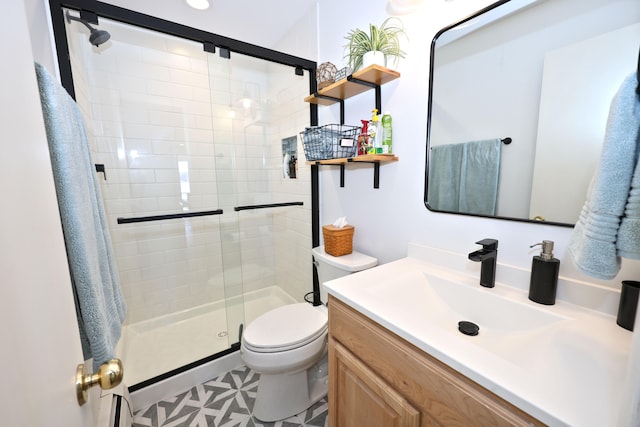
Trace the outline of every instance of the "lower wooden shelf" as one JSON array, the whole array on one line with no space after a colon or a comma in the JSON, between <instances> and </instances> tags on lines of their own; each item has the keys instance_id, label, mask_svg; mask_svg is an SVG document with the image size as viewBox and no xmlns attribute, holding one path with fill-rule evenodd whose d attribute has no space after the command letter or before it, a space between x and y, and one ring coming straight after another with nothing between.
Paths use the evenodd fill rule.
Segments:
<instances>
[{"instance_id":1,"label":"lower wooden shelf","mask_svg":"<svg viewBox=\"0 0 640 427\"><path fill-rule=\"evenodd\" d=\"M306 161L306 164L311 165L330 165L343 164L351 162L366 162L370 163L379 162L392 162L400 160L398 157L392 154L372 154L370 155L361 155L356 157L342 158L329 159L323 160L318 160Z\"/></svg>"},{"instance_id":2,"label":"lower wooden shelf","mask_svg":"<svg viewBox=\"0 0 640 427\"><path fill-rule=\"evenodd\" d=\"M340 187L344 187L344 165L348 163L370 163L374 165L374 188L379 189L379 169L380 163L399 161L399 158L392 154L372 154L370 155L362 155L354 157L319 160L306 161L307 165L340 165Z\"/></svg>"}]
</instances>

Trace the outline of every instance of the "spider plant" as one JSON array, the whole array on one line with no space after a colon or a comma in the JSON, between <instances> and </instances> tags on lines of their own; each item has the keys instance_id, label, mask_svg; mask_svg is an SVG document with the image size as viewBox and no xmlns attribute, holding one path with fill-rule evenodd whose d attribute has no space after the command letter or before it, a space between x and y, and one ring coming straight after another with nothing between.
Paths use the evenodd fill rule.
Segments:
<instances>
[{"instance_id":1,"label":"spider plant","mask_svg":"<svg viewBox=\"0 0 640 427\"><path fill-rule=\"evenodd\" d=\"M350 68L355 71L361 67L364 54L370 51L379 51L383 53L386 61L389 57L393 57L395 61L405 57L405 53L400 47L400 36L405 35L403 26L400 20L394 17L388 17L379 27L369 23L369 32L359 29L351 30L346 37L348 44L344 47L348 49L348 59Z\"/></svg>"}]
</instances>

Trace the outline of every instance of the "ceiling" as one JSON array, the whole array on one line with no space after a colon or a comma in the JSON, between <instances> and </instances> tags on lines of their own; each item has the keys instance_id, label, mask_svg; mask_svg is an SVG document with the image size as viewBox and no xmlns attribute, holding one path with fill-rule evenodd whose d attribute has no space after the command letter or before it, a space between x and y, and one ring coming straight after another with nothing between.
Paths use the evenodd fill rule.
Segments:
<instances>
[{"instance_id":1,"label":"ceiling","mask_svg":"<svg viewBox=\"0 0 640 427\"><path fill-rule=\"evenodd\" d=\"M268 1L244 0L209 0L211 5L207 10L196 10L187 5L184 0L165 0L161 2L154 0L107 0L106 2L114 5L190 26L228 37L263 46L274 46L280 41L286 32L302 18L312 19L315 27L315 21L317 0L272 0Z\"/></svg>"}]
</instances>

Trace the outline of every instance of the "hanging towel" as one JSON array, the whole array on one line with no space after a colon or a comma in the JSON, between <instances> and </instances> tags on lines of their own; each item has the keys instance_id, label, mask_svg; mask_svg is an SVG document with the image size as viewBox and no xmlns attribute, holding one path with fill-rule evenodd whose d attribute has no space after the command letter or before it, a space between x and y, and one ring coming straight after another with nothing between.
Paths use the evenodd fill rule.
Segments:
<instances>
[{"instance_id":1,"label":"hanging towel","mask_svg":"<svg viewBox=\"0 0 640 427\"><path fill-rule=\"evenodd\" d=\"M427 199L430 207L435 210L454 212L458 212L459 206L459 198L460 178L464 144L450 144L431 147L430 151L428 185L428 195Z\"/></svg>"},{"instance_id":2,"label":"hanging towel","mask_svg":"<svg viewBox=\"0 0 640 427\"><path fill-rule=\"evenodd\" d=\"M432 147L429 171L428 200L430 207L437 210L485 215L495 215L497 202L501 151L502 142L498 138L445 145Z\"/></svg>"},{"instance_id":3,"label":"hanging towel","mask_svg":"<svg viewBox=\"0 0 640 427\"><path fill-rule=\"evenodd\" d=\"M625 79L613 99L610 107L600 159L587 193L587 197L569 241L568 250L577 267L586 274L599 279L612 279L618 274L621 264L616 248L617 239L621 236L621 243L633 238L634 221L633 212L638 212L638 208L634 206L637 201L637 196L629 197L632 178L637 161L640 123L640 102L636 93L637 79L635 73ZM630 219L619 237L620 220L624 214L628 198L631 203L629 208ZM637 247L637 240L631 245Z\"/></svg>"},{"instance_id":4,"label":"hanging towel","mask_svg":"<svg viewBox=\"0 0 640 427\"><path fill-rule=\"evenodd\" d=\"M618 256L636 260L640 260L640 157L637 150L636 155L636 163L628 198L626 204L623 217L621 220L616 243ZM638 150L640 150L640 132L639 130L636 145Z\"/></svg>"},{"instance_id":5,"label":"hanging towel","mask_svg":"<svg viewBox=\"0 0 640 427\"><path fill-rule=\"evenodd\" d=\"M120 337L122 324L126 314L125 302L122 295L104 210L91 156L84 122L77 104L43 66L36 64L36 71L58 202L68 259L84 356L87 360L92 357L94 372L103 363L115 356L115 347Z\"/></svg>"}]
</instances>

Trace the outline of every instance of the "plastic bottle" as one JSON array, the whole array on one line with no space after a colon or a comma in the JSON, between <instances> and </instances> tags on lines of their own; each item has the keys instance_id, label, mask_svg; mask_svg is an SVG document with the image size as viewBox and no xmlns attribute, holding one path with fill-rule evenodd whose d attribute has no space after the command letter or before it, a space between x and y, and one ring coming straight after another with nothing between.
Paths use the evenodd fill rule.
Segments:
<instances>
[{"instance_id":1,"label":"plastic bottle","mask_svg":"<svg viewBox=\"0 0 640 427\"><path fill-rule=\"evenodd\" d=\"M367 154L378 154L382 153L381 137L380 133L381 133L379 118L378 114L378 110L374 108L372 111L372 118L368 126L370 138L370 148Z\"/></svg>"},{"instance_id":2,"label":"plastic bottle","mask_svg":"<svg viewBox=\"0 0 640 427\"><path fill-rule=\"evenodd\" d=\"M366 155L368 151L369 147L368 120L361 120L362 124L361 134L358 136L358 140L357 155Z\"/></svg>"},{"instance_id":3,"label":"plastic bottle","mask_svg":"<svg viewBox=\"0 0 640 427\"><path fill-rule=\"evenodd\" d=\"M392 154L392 118L389 112L385 112L383 116L381 121L382 125L382 154Z\"/></svg>"},{"instance_id":4,"label":"plastic bottle","mask_svg":"<svg viewBox=\"0 0 640 427\"><path fill-rule=\"evenodd\" d=\"M530 246L542 245L542 250L539 256L534 256L532 260L529 295L529 299L535 302L546 305L551 305L555 304L556 295L558 280L560 261L553 257L553 250L554 242L549 240L543 240L543 242Z\"/></svg>"}]
</instances>

